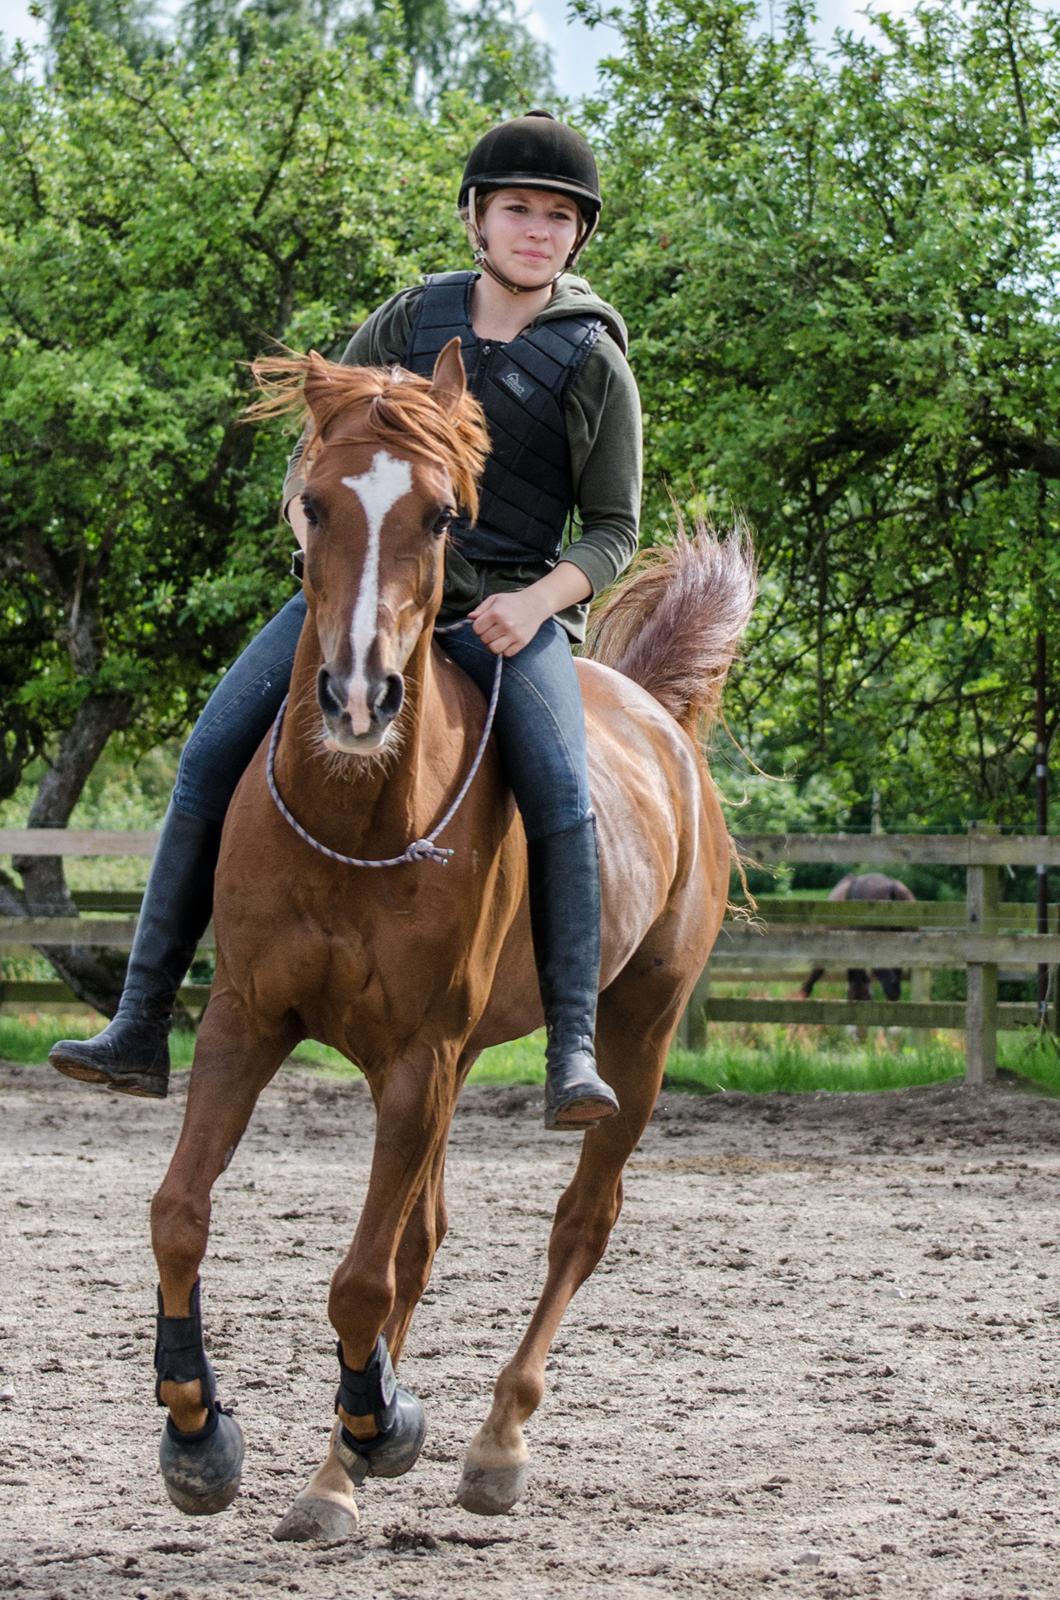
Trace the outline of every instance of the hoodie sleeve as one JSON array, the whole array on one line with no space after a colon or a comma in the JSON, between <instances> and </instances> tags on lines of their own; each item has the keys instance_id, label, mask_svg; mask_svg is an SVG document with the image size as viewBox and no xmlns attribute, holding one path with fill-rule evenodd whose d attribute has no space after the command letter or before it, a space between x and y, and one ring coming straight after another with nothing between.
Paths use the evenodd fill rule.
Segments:
<instances>
[{"instance_id":1,"label":"hoodie sleeve","mask_svg":"<svg viewBox=\"0 0 1060 1600\"><path fill-rule=\"evenodd\" d=\"M617 343L605 331L568 390L565 406L579 528L560 558L577 566L591 582L594 596L614 581L632 559L637 549L642 479L642 433L639 395L633 374Z\"/></svg>"},{"instance_id":2,"label":"hoodie sleeve","mask_svg":"<svg viewBox=\"0 0 1060 1600\"><path fill-rule=\"evenodd\" d=\"M422 286L416 286L399 292L370 314L352 335L340 359L340 364L356 366L388 366L400 361L407 345L414 306L422 291ZM288 520L287 509L290 503L304 489L304 475L301 469L301 461L309 434L308 424L303 430L289 457L283 485L281 503L283 519Z\"/></svg>"}]
</instances>

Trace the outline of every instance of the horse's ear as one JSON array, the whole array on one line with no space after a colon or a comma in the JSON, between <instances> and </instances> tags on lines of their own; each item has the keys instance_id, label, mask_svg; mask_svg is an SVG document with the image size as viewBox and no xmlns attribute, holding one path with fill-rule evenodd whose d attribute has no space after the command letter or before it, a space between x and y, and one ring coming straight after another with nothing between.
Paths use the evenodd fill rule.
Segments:
<instances>
[{"instance_id":1,"label":"horse's ear","mask_svg":"<svg viewBox=\"0 0 1060 1600\"><path fill-rule=\"evenodd\" d=\"M312 412L319 418L318 407L333 390L333 380L330 375L328 362L315 351L309 351L303 386L303 391L306 402Z\"/></svg>"},{"instance_id":2,"label":"horse's ear","mask_svg":"<svg viewBox=\"0 0 1060 1600\"><path fill-rule=\"evenodd\" d=\"M433 396L444 412L452 414L465 396L467 387L459 337L454 336L445 346L437 357L433 371L431 388Z\"/></svg>"}]
</instances>

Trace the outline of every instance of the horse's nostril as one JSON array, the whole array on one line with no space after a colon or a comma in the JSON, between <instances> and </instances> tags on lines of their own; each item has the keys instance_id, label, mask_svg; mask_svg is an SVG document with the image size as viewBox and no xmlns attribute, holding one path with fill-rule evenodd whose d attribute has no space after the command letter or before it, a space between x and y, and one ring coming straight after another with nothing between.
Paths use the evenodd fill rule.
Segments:
<instances>
[{"instance_id":1,"label":"horse's nostril","mask_svg":"<svg viewBox=\"0 0 1060 1600\"><path fill-rule=\"evenodd\" d=\"M403 704L404 694L404 683L400 673L388 673L378 687L373 701L372 712L373 720L381 724L389 723L397 716Z\"/></svg>"},{"instance_id":2,"label":"horse's nostril","mask_svg":"<svg viewBox=\"0 0 1060 1600\"><path fill-rule=\"evenodd\" d=\"M324 714L333 718L341 718L345 708L344 701L337 692L328 667L324 666L318 671L317 684L318 701Z\"/></svg>"}]
</instances>

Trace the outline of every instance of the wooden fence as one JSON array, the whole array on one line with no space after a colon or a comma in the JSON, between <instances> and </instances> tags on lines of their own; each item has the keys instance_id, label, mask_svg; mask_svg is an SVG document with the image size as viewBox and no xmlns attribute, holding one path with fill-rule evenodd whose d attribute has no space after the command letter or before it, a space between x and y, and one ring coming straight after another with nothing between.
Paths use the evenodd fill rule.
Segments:
<instances>
[{"instance_id":1,"label":"wooden fence","mask_svg":"<svg viewBox=\"0 0 1060 1600\"><path fill-rule=\"evenodd\" d=\"M997 1031L1042 1024L1038 1005L998 1001L998 971L1022 973L1051 967L1052 1027L1060 1033L1060 913L1050 906L1049 932L1037 932L1036 907L1000 900L1000 873L1011 866L1060 868L1060 837L1006 836L976 828L963 835L747 835L736 840L743 857L760 865L824 863L843 868L937 864L965 869L965 902L832 902L765 896L755 920L728 919L681 1026L682 1041L695 1048L710 1022L770 1022L807 1025L898 1025L916 1030L964 1028L968 1082L982 1084L995 1074ZM130 948L140 898L138 891L77 891L77 903L84 914L76 918L0 918L0 949L72 944ZM847 967L896 967L911 971L911 1000L901 1002L748 998L719 995L718 988L801 978L814 966L845 975ZM151 857L158 836L152 832L0 829L0 855L84 857ZM66 986L56 982L0 981L0 1008L78 1005ZM963 967L968 997L962 1002L930 1000L932 972ZM208 987L192 984L181 990L182 999L194 1008L204 1005ZM212 949L212 929L200 944Z\"/></svg>"},{"instance_id":2,"label":"wooden fence","mask_svg":"<svg viewBox=\"0 0 1060 1600\"><path fill-rule=\"evenodd\" d=\"M764 897L755 921L727 920L682 1024L682 1039L692 1048L701 1043L708 1022L766 1022L807 1025L903 1026L919 1031L941 1028L962 1029L966 1032L966 1080L981 1085L996 1073L998 1030L1042 1025L1038 1004L998 1002L998 971L1027 976L1044 966L1051 969L1052 1029L1059 1032L1060 922L1056 905L1049 908L1049 932L1038 933L1036 906L1000 900L1000 875L1007 867L1060 867L1060 837L1004 836L983 828L960 835L747 835L736 840L743 857L763 865L829 864L844 869L919 865L957 866L966 872L965 902L828 902ZM719 986L803 978L815 966L845 977L846 968L900 968L911 973L909 1002L732 998L716 994ZM936 971L958 968L966 972L966 999L962 1002L931 1001L931 976Z\"/></svg>"},{"instance_id":3,"label":"wooden fence","mask_svg":"<svg viewBox=\"0 0 1060 1600\"><path fill-rule=\"evenodd\" d=\"M35 954L32 947L73 945L130 949L142 892L133 890L76 890L75 898L82 915L75 917L0 917L0 954ZM158 832L129 830L0 829L0 857L143 858L149 862L157 845ZM81 1009L83 1004L64 983L56 980L0 980L0 1010ZM210 985L188 983L180 989L180 998L191 1010L201 1011L206 1005ZM212 925L200 940L200 950L213 950Z\"/></svg>"}]
</instances>

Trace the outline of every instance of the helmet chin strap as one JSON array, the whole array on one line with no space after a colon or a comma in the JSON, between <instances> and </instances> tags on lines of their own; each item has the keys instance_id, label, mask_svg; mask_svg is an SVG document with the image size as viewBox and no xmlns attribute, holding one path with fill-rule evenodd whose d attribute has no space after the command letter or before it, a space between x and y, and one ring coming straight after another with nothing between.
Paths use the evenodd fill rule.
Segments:
<instances>
[{"instance_id":1,"label":"helmet chin strap","mask_svg":"<svg viewBox=\"0 0 1060 1600\"><path fill-rule=\"evenodd\" d=\"M473 185L468 192L468 213L474 240L473 261L511 294L536 293L546 288L552 289L564 273L572 269L580 253L595 230L597 218L588 224L583 224L583 230L569 254L563 267L546 283L538 285L519 285L508 278L489 260L487 243L478 223L476 189Z\"/></svg>"},{"instance_id":2,"label":"helmet chin strap","mask_svg":"<svg viewBox=\"0 0 1060 1600\"><path fill-rule=\"evenodd\" d=\"M486 247L483 242L473 251L473 261L499 284L513 295L538 292L546 287L551 289L557 280L559 273L546 284L536 285L517 285L498 270L490 261L486 253Z\"/></svg>"}]
</instances>

